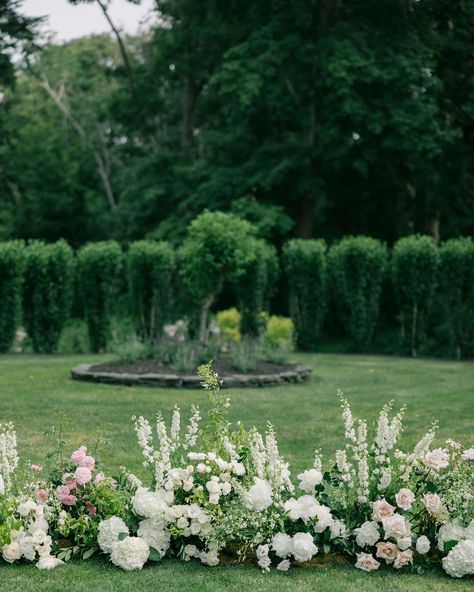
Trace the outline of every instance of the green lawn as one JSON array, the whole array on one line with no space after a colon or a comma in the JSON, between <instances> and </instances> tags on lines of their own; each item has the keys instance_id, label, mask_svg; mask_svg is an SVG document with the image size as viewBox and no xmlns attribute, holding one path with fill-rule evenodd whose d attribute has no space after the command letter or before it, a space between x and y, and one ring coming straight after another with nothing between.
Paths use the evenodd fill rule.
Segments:
<instances>
[{"instance_id":1,"label":"green lawn","mask_svg":"<svg viewBox=\"0 0 474 592\"><path fill-rule=\"evenodd\" d=\"M298 355L297 359L314 367L311 381L303 385L256 390L248 389L229 391L232 401L231 418L262 428L270 420L277 430L281 450L291 462L294 473L311 463L313 450L318 447L330 454L340 442L342 433L336 391L340 387L352 404L354 413L374 418L384 401L393 398L397 404L407 404L404 441L411 444L436 419L440 420L439 441L449 436L460 439L468 446L474 445L474 363L401 359L383 357L328 355ZM158 409L169 413L176 402L184 412L193 402L206 409L206 395L199 391L157 390L72 382L69 377L69 369L77 363L105 359L98 356L20 356L0 357L0 421L13 420L16 426L22 458L40 463L45 449L44 432L58 421L58 414L66 413L71 420L70 441L72 447L84 442L96 424L100 424L110 444L102 449L101 459L112 472L122 465L136 472L140 472L141 460L129 417L142 414L151 418ZM148 567L139 574L125 574L98 559L44 573L31 566L13 567L2 565L0 573L0 590L30 592L36 591L62 592L67 588L82 591L201 591L217 592L223 590L321 591L408 592L419 590L472 590L473 580L457 582L441 574L423 577L384 571L368 575L346 566L293 569L287 574L262 575L256 567L209 568L196 564L167 561Z\"/></svg>"}]
</instances>

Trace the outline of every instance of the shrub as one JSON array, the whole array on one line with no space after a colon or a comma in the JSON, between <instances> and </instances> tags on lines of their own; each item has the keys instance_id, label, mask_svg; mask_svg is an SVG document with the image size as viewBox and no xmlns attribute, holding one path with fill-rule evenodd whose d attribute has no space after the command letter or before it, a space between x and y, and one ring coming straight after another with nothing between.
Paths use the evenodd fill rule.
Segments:
<instances>
[{"instance_id":1,"label":"shrub","mask_svg":"<svg viewBox=\"0 0 474 592\"><path fill-rule=\"evenodd\" d=\"M105 350L109 338L112 306L116 295L122 256L120 246L114 241L101 241L103 242L90 243L81 248L78 255L79 282L85 310L91 347L94 352L99 352Z\"/></svg>"},{"instance_id":2,"label":"shrub","mask_svg":"<svg viewBox=\"0 0 474 592\"><path fill-rule=\"evenodd\" d=\"M241 337L240 330L240 312L234 307L229 309L223 310L216 313L216 321L221 333L221 334L225 341L236 343L240 342Z\"/></svg>"},{"instance_id":3,"label":"shrub","mask_svg":"<svg viewBox=\"0 0 474 592\"><path fill-rule=\"evenodd\" d=\"M274 345L268 343L264 343L263 352L263 357L266 361L271 362L277 364L285 364L288 362L290 353L292 352L291 344L285 343Z\"/></svg>"},{"instance_id":4,"label":"shrub","mask_svg":"<svg viewBox=\"0 0 474 592\"><path fill-rule=\"evenodd\" d=\"M417 235L401 238L396 244L393 250L391 271L393 284L400 314L401 332L402 342L414 357L425 339L425 325L433 300L437 283L437 277L439 262L439 251L432 237Z\"/></svg>"},{"instance_id":5,"label":"shrub","mask_svg":"<svg viewBox=\"0 0 474 592\"><path fill-rule=\"evenodd\" d=\"M8 242L0 243L0 352L3 353L9 351L14 341L19 322L19 318L21 297L21 286L23 273L24 257L24 246L22 242L18 241L10 241Z\"/></svg>"},{"instance_id":6,"label":"shrub","mask_svg":"<svg viewBox=\"0 0 474 592\"><path fill-rule=\"evenodd\" d=\"M58 353L86 353L90 352L90 346L87 328L87 324L81 319L69 319L65 323L60 336L57 349Z\"/></svg>"},{"instance_id":7,"label":"shrub","mask_svg":"<svg viewBox=\"0 0 474 592\"><path fill-rule=\"evenodd\" d=\"M249 338L245 338L238 344L236 344L231 353L232 366L239 371L245 373L253 371L256 368L259 355L259 345L256 340Z\"/></svg>"},{"instance_id":8,"label":"shrub","mask_svg":"<svg viewBox=\"0 0 474 592\"><path fill-rule=\"evenodd\" d=\"M287 345L291 347L293 341L294 327L292 320L287 317L273 315L267 320L264 336L264 340L267 345L274 346L280 346Z\"/></svg>"},{"instance_id":9,"label":"shrub","mask_svg":"<svg viewBox=\"0 0 474 592\"><path fill-rule=\"evenodd\" d=\"M139 337L148 340L152 340L160 334L165 323L170 320L173 293L172 288L173 275L175 263L174 249L166 242L156 242L148 240L143 240L131 243L128 255L128 275L136 330Z\"/></svg>"},{"instance_id":10,"label":"shrub","mask_svg":"<svg viewBox=\"0 0 474 592\"><path fill-rule=\"evenodd\" d=\"M239 310L241 314L240 331L242 335L257 337L264 326L264 319L261 313L267 309L275 288L279 273L278 257L275 247L262 240L255 240L253 248L255 256L246 264L244 272L235 284L235 290L237 297Z\"/></svg>"},{"instance_id":11,"label":"shrub","mask_svg":"<svg viewBox=\"0 0 474 592\"><path fill-rule=\"evenodd\" d=\"M296 342L299 349L304 350L311 350L315 348L318 339L326 308L326 289L327 279L326 256L326 243L322 240L314 240L294 239L285 244L283 251L283 259L290 290L290 311L296 334Z\"/></svg>"},{"instance_id":12,"label":"shrub","mask_svg":"<svg viewBox=\"0 0 474 592\"><path fill-rule=\"evenodd\" d=\"M179 265L181 277L194 306L200 310L199 323L199 338L202 342L207 340L208 332L208 319L210 307L221 290L225 281L235 282L241 277L250 261L256 257L253 250L254 240L254 230L251 224L231 214L205 211L196 218L190 225L187 237L179 252Z\"/></svg>"},{"instance_id":13,"label":"shrub","mask_svg":"<svg viewBox=\"0 0 474 592\"><path fill-rule=\"evenodd\" d=\"M60 335L65 322L68 318L72 302L75 262L72 250L65 241L61 240L53 244L47 244L37 241L31 242L25 250L25 265L23 289L23 318L27 332L32 341L34 352L53 353L57 348Z\"/></svg>"},{"instance_id":14,"label":"shrub","mask_svg":"<svg viewBox=\"0 0 474 592\"><path fill-rule=\"evenodd\" d=\"M457 357L474 355L474 243L471 238L466 237L449 240L443 244L440 250L440 277L445 301L446 315L456 349Z\"/></svg>"},{"instance_id":15,"label":"shrub","mask_svg":"<svg viewBox=\"0 0 474 592\"><path fill-rule=\"evenodd\" d=\"M378 316L383 277L387 268L387 248L379 241L368 236L346 237L332 246L328 254L328 266L331 280L332 292L338 311L345 329L358 350L365 350L370 343Z\"/></svg>"}]
</instances>

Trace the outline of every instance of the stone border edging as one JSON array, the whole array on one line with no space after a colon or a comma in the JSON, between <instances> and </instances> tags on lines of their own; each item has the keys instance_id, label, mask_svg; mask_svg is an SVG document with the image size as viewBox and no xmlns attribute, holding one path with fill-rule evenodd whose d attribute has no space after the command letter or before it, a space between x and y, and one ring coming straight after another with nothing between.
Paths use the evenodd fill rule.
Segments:
<instances>
[{"instance_id":1,"label":"stone border edging","mask_svg":"<svg viewBox=\"0 0 474 592\"><path fill-rule=\"evenodd\" d=\"M185 375L152 373L140 374L105 372L93 371L95 364L81 364L71 369L71 378L75 380L109 384L119 384L131 386L145 386L175 388L200 388L201 377L193 375ZM223 388L233 388L274 386L299 383L306 381L313 370L307 366L296 364L294 369L272 374L232 374L223 379Z\"/></svg>"}]
</instances>

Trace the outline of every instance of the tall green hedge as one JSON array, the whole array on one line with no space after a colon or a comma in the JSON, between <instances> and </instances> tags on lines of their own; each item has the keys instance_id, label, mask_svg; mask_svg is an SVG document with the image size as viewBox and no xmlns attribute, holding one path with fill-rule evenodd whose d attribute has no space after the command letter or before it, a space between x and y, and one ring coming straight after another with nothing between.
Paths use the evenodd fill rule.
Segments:
<instances>
[{"instance_id":1,"label":"tall green hedge","mask_svg":"<svg viewBox=\"0 0 474 592\"><path fill-rule=\"evenodd\" d=\"M122 250L116 241L103 241L87 244L78 251L78 263L79 283L85 310L91 347L94 352L100 352L106 349L109 338L112 308L117 291L119 276L122 260Z\"/></svg>"},{"instance_id":2,"label":"tall green hedge","mask_svg":"<svg viewBox=\"0 0 474 592\"><path fill-rule=\"evenodd\" d=\"M25 264L23 288L23 317L27 332L32 341L34 352L52 353L56 350L61 331L65 322L68 318L72 301L75 264L73 251L63 239L53 244L45 244L38 241L30 242L25 251Z\"/></svg>"},{"instance_id":3,"label":"tall green hedge","mask_svg":"<svg viewBox=\"0 0 474 592\"><path fill-rule=\"evenodd\" d=\"M440 277L445 303L445 313L449 324L458 359L459 357L474 357L474 241L469 237L448 240L440 247Z\"/></svg>"},{"instance_id":4,"label":"tall green hedge","mask_svg":"<svg viewBox=\"0 0 474 592\"><path fill-rule=\"evenodd\" d=\"M330 273L332 290L337 309L346 331L353 341L357 350L364 351L370 344L378 316L383 277L387 268L387 248L379 241L370 237L358 236L356 237L347 237L332 246L328 254L328 264Z\"/></svg>"},{"instance_id":5,"label":"tall green hedge","mask_svg":"<svg viewBox=\"0 0 474 592\"><path fill-rule=\"evenodd\" d=\"M241 335L258 336L264 327L263 311L268 311L269 303L274 293L279 271L278 255L275 247L261 239L255 241L253 249L255 257L246 264L244 273L235 284L235 291L237 298L239 311L241 315L240 329Z\"/></svg>"},{"instance_id":6,"label":"tall green hedge","mask_svg":"<svg viewBox=\"0 0 474 592\"><path fill-rule=\"evenodd\" d=\"M414 235L400 239L394 246L392 257L392 281L399 309L402 342L407 350L415 357L426 339L426 324L429 313L432 306L438 281L439 251L432 236Z\"/></svg>"},{"instance_id":7,"label":"tall green hedge","mask_svg":"<svg viewBox=\"0 0 474 592\"><path fill-rule=\"evenodd\" d=\"M290 290L290 312L295 328L296 342L299 349L307 351L315 350L326 310L327 288L327 276L326 243L322 240L314 240L294 239L285 244L283 251L283 262Z\"/></svg>"},{"instance_id":8,"label":"tall green hedge","mask_svg":"<svg viewBox=\"0 0 474 592\"><path fill-rule=\"evenodd\" d=\"M127 269L136 329L138 336L149 341L156 338L160 333L165 323L170 320L173 297L173 276L175 265L175 254L171 245L165 241L157 242L149 240L135 241L130 246L127 259Z\"/></svg>"},{"instance_id":9,"label":"tall green hedge","mask_svg":"<svg viewBox=\"0 0 474 592\"><path fill-rule=\"evenodd\" d=\"M19 322L19 318L21 298L21 286L23 273L24 257L24 244L20 241L9 241L0 244L0 353L8 352L13 343Z\"/></svg>"}]
</instances>

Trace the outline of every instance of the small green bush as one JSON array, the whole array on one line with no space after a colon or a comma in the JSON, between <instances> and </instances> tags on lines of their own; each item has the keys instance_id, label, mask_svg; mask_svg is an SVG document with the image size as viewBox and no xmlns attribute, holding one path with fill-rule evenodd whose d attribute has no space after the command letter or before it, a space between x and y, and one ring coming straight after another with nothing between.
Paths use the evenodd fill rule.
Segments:
<instances>
[{"instance_id":1,"label":"small green bush","mask_svg":"<svg viewBox=\"0 0 474 592\"><path fill-rule=\"evenodd\" d=\"M440 277L445 303L445 312L458 358L474 356L474 241L469 237L448 240L440 247Z\"/></svg>"},{"instance_id":2,"label":"small green bush","mask_svg":"<svg viewBox=\"0 0 474 592\"><path fill-rule=\"evenodd\" d=\"M250 223L240 219L233 214L205 211L196 218L190 225L187 237L179 252L179 267L180 275L194 307L199 309L199 339L207 342L208 334L208 322L209 310L223 286L225 281L236 282L243 274L248 264L256 257L253 250L255 230Z\"/></svg>"},{"instance_id":3,"label":"small green bush","mask_svg":"<svg viewBox=\"0 0 474 592\"><path fill-rule=\"evenodd\" d=\"M9 351L13 344L19 322L20 307L21 299L21 287L23 274L24 258L24 244L20 241L9 241L0 244L0 354Z\"/></svg>"},{"instance_id":4,"label":"small green bush","mask_svg":"<svg viewBox=\"0 0 474 592\"><path fill-rule=\"evenodd\" d=\"M255 370L258 362L260 351L259 343L255 340L250 338L245 338L232 349L231 356L232 366L237 370L244 373L250 372Z\"/></svg>"},{"instance_id":5,"label":"small green bush","mask_svg":"<svg viewBox=\"0 0 474 592\"><path fill-rule=\"evenodd\" d=\"M253 248L255 257L249 260L242 275L235 284L235 290L238 302L238 307L241 315L240 334L256 338L264 327L262 312L267 309L275 288L279 273L278 257L275 247L262 240L255 240Z\"/></svg>"},{"instance_id":6,"label":"small green bush","mask_svg":"<svg viewBox=\"0 0 474 592\"><path fill-rule=\"evenodd\" d=\"M122 253L119 245L114 241L101 241L103 242L89 243L81 248L78 254L79 283L88 325L89 337L92 351L99 352L106 349L110 333L110 329L112 309L117 290L122 258Z\"/></svg>"},{"instance_id":7,"label":"small green bush","mask_svg":"<svg viewBox=\"0 0 474 592\"><path fill-rule=\"evenodd\" d=\"M265 361L271 362L275 364L284 364L288 363L290 354L291 354L292 350L291 344L287 343L283 343L279 345L275 345L264 343L262 356Z\"/></svg>"},{"instance_id":8,"label":"small green bush","mask_svg":"<svg viewBox=\"0 0 474 592\"><path fill-rule=\"evenodd\" d=\"M276 315L273 315L268 318L264 335L264 341L267 345L274 346L282 346L287 345L291 347L293 342L294 328L293 322L290 318Z\"/></svg>"},{"instance_id":9,"label":"small green bush","mask_svg":"<svg viewBox=\"0 0 474 592\"><path fill-rule=\"evenodd\" d=\"M332 294L345 329L359 351L367 349L371 341L378 316L383 277L387 268L387 248L379 241L368 236L346 237L332 246L328 254L328 265L331 281Z\"/></svg>"},{"instance_id":10,"label":"small green bush","mask_svg":"<svg viewBox=\"0 0 474 592\"><path fill-rule=\"evenodd\" d=\"M236 343L240 342L241 337L240 328L241 317L239 312L235 307L228 309L216 312L216 322L219 328L224 341Z\"/></svg>"},{"instance_id":11,"label":"small green bush","mask_svg":"<svg viewBox=\"0 0 474 592\"><path fill-rule=\"evenodd\" d=\"M283 251L283 260L290 291L290 313L294 324L296 336L296 344L300 350L314 350L318 340L326 309L327 277L326 252L326 243L322 240L314 240L294 239L285 244Z\"/></svg>"},{"instance_id":12,"label":"small green bush","mask_svg":"<svg viewBox=\"0 0 474 592\"><path fill-rule=\"evenodd\" d=\"M392 280L400 314L401 332L402 341L406 349L415 357L426 338L426 321L432 305L436 288L439 263L439 252L433 238L429 236L415 235L401 238L395 245L393 250L391 270Z\"/></svg>"},{"instance_id":13,"label":"small green bush","mask_svg":"<svg viewBox=\"0 0 474 592\"><path fill-rule=\"evenodd\" d=\"M81 319L69 319L64 325L59 340L57 349L58 353L67 354L72 354L86 353L90 352L90 346L87 328L87 324Z\"/></svg>"},{"instance_id":14,"label":"small green bush","mask_svg":"<svg viewBox=\"0 0 474 592\"><path fill-rule=\"evenodd\" d=\"M72 302L75 262L72 250L65 241L61 240L53 244L45 244L39 241L32 241L25 250L25 265L23 289L23 318L27 332L32 342L34 351L48 353L56 351L61 332L65 322L68 318Z\"/></svg>"},{"instance_id":15,"label":"small green bush","mask_svg":"<svg viewBox=\"0 0 474 592\"><path fill-rule=\"evenodd\" d=\"M131 243L127 259L127 268L136 330L139 337L146 340L152 340L159 336L165 323L170 320L172 307L173 295L172 285L175 262L174 250L171 245L165 242L155 242L148 239Z\"/></svg>"}]
</instances>

